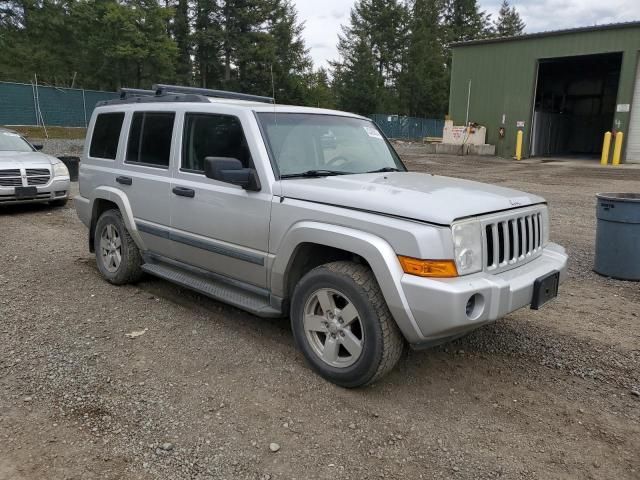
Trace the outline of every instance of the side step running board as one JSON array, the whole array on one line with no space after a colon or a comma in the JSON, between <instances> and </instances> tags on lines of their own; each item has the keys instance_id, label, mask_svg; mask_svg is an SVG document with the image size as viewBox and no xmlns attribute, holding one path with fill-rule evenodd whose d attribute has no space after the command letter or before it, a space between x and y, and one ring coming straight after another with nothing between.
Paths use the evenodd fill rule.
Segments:
<instances>
[{"instance_id":1,"label":"side step running board","mask_svg":"<svg viewBox=\"0 0 640 480\"><path fill-rule=\"evenodd\" d=\"M213 278L205 278L175 266L159 263L146 263L142 265L142 270L150 274L167 280L200 293L213 299L223 302L261 317L277 318L283 316L282 312L272 307L269 302L269 297L258 294Z\"/></svg>"}]
</instances>

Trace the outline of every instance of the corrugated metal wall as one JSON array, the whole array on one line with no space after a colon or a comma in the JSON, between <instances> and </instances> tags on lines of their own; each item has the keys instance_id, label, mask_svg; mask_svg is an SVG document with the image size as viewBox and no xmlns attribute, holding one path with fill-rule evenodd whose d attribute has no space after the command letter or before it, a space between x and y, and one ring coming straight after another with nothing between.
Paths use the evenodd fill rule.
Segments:
<instances>
[{"instance_id":1,"label":"corrugated metal wall","mask_svg":"<svg viewBox=\"0 0 640 480\"><path fill-rule=\"evenodd\" d=\"M465 121L469 83L471 81L471 92L469 100L469 120L487 126L487 142L496 145L496 152L498 156L511 157L515 154L516 125L518 121L525 121L523 153L525 157L529 155L530 138L538 60L543 59L617 52L623 52L620 80L616 104L631 104L640 40L640 27L630 26L622 28L580 32L521 39L491 43L454 46L450 94L449 113L455 124L462 125ZM629 121L629 112L616 112L612 128L627 132ZM499 138L498 131L504 115L506 134L504 139Z\"/></svg>"},{"instance_id":2,"label":"corrugated metal wall","mask_svg":"<svg viewBox=\"0 0 640 480\"><path fill-rule=\"evenodd\" d=\"M45 125L56 126L85 127L97 102L103 100L118 98L118 93L99 91L38 86L37 94L40 108ZM0 125L38 125L36 113L36 91L33 85L27 84L0 82Z\"/></svg>"}]
</instances>

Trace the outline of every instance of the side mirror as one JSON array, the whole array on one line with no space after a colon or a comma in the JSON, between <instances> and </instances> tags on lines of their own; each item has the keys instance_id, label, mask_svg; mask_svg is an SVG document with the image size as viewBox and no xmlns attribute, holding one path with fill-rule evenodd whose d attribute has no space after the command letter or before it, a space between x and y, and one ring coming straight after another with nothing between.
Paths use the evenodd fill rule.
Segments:
<instances>
[{"instance_id":1,"label":"side mirror","mask_svg":"<svg viewBox=\"0 0 640 480\"><path fill-rule=\"evenodd\" d=\"M244 168L242 164L238 159L226 157L205 157L204 165L206 177L219 181L243 187L245 190L256 191L260 191L260 186L256 171L250 168Z\"/></svg>"},{"instance_id":2,"label":"side mirror","mask_svg":"<svg viewBox=\"0 0 640 480\"><path fill-rule=\"evenodd\" d=\"M35 149L39 151L43 149L43 144L32 144L32 145Z\"/></svg>"}]
</instances>

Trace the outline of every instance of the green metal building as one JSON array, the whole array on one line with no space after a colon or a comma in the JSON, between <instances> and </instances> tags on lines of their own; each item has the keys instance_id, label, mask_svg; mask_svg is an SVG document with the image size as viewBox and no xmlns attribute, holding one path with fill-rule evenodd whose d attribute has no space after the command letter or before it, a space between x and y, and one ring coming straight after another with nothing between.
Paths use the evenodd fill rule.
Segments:
<instances>
[{"instance_id":1,"label":"green metal building","mask_svg":"<svg viewBox=\"0 0 640 480\"><path fill-rule=\"evenodd\" d=\"M480 40L454 44L450 92L449 115L456 125L474 122L487 127L487 143L496 145L496 155L512 158L515 153L517 129L524 133L523 156L569 157L599 159L605 131L624 132L623 161L640 163L640 79L638 64L638 54L640 50L640 21L522 35L517 37Z\"/></svg>"}]
</instances>

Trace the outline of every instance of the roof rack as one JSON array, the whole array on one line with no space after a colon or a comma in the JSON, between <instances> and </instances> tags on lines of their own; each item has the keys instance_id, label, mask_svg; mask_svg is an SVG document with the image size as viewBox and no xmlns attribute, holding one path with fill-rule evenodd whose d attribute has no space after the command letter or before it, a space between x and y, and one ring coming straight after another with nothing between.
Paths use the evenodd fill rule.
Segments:
<instances>
[{"instance_id":1,"label":"roof rack","mask_svg":"<svg viewBox=\"0 0 640 480\"><path fill-rule=\"evenodd\" d=\"M97 107L113 105L139 103L177 102L190 103L199 103L210 102L207 98L201 95L182 94L146 95L133 95L129 96L121 93L119 98L111 100L100 101L96 103Z\"/></svg>"},{"instance_id":2,"label":"roof rack","mask_svg":"<svg viewBox=\"0 0 640 480\"><path fill-rule=\"evenodd\" d=\"M255 95L193 87L159 84L154 84L151 90L128 88L119 88L119 98L98 102L96 106L102 106L122 104L139 103L174 102L198 103L209 102L208 97L249 101L264 103L275 103L273 98Z\"/></svg>"},{"instance_id":3,"label":"roof rack","mask_svg":"<svg viewBox=\"0 0 640 480\"><path fill-rule=\"evenodd\" d=\"M274 99L275 98L227 91L202 88L161 84L157 84L152 87L155 91L156 95L173 94L188 94L219 98L240 100L251 101L263 103L275 103Z\"/></svg>"},{"instance_id":4,"label":"roof rack","mask_svg":"<svg viewBox=\"0 0 640 480\"><path fill-rule=\"evenodd\" d=\"M120 88L119 91L120 95L120 99L123 99L140 96L151 96L155 95L155 90L148 90L132 88Z\"/></svg>"}]
</instances>

